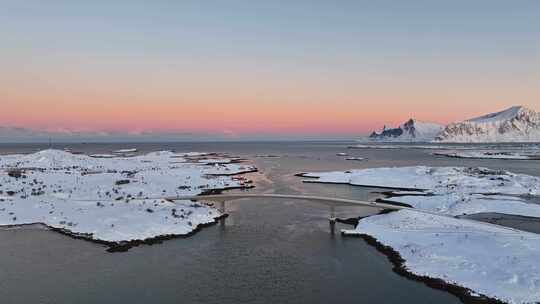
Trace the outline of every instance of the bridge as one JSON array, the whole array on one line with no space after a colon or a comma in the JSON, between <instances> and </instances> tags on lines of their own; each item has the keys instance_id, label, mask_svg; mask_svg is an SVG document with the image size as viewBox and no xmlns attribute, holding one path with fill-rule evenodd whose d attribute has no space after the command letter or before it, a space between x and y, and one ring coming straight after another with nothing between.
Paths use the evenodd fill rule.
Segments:
<instances>
[{"instance_id":1,"label":"bridge","mask_svg":"<svg viewBox=\"0 0 540 304\"><path fill-rule=\"evenodd\" d=\"M180 196L172 197L162 197L162 199L173 201L180 200L203 201L216 202L220 204L220 211L225 213L225 202L244 199L255 199L259 198L297 200L315 203L325 205L329 207L330 215L329 219L331 232L334 233L336 220L335 213L335 207L346 206L369 207L384 210L407 210L415 212L452 218L456 218L450 215L437 213L395 204L377 202L373 202L341 198L314 196L280 194L219 194L215 195ZM482 224L505 229L512 232L517 231L513 228L508 227L486 222ZM477 221L472 219L460 218L460 220L466 222L477 223Z\"/></svg>"},{"instance_id":2,"label":"bridge","mask_svg":"<svg viewBox=\"0 0 540 304\"><path fill-rule=\"evenodd\" d=\"M267 199L296 200L309 202L328 206L330 213L330 221L335 223L335 207L345 206L368 207L384 210L411 210L417 212L434 214L433 213L395 204L376 202L365 201L350 199L318 196L279 194L253 194L222 194L200 195L173 196L169 197L147 197L143 199L159 199L171 201L175 201L186 200L199 202L200 201L214 202L220 204L219 210L223 213L225 213L225 202L244 199L254 199L263 198ZM133 200L140 200L143 198L136 198ZM76 200L79 201L90 201L86 199L84 200Z\"/></svg>"},{"instance_id":3,"label":"bridge","mask_svg":"<svg viewBox=\"0 0 540 304\"><path fill-rule=\"evenodd\" d=\"M364 201L358 200L341 198L303 195L275 194L251 194L222 194L200 195L193 195L165 197L149 197L143 199L160 199L172 201L189 200L189 201L214 202L220 204L219 209L222 213L226 213L225 206L225 202L246 199L254 199L263 198L267 199L296 200L309 202L327 206L329 207L330 215L329 219L332 231L333 233L336 220L335 211L335 207L351 206L362 207L369 207L384 210L404 210L444 217L456 218L450 215L427 211L390 203ZM487 222L481 222L485 225L506 229L515 233L516 229ZM472 219L460 218L460 220L466 222L477 223L477 221ZM86 200L78 200L81 201L88 201Z\"/></svg>"},{"instance_id":4,"label":"bridge","mask_svg":"<svg viewBox=\"0 0 540 304\"><path fill-rule=\"evenodd\" d=\"M199 201L207 201L219 203L221 212L225 212L225 202L244 199L255 199L259 198L274 199L301 200L328 206L330 209L330 215L329 219L331 224L336 222L335 207L344 206L370 207L379 209L400 210L406 209L408 210L419 211L419 210L408 207L393 204L374 202L340 198L315 196L278 194L219 194L217 195L178 196L163 198L172 201L182 200Z\"/></svg>"}]
</instances>

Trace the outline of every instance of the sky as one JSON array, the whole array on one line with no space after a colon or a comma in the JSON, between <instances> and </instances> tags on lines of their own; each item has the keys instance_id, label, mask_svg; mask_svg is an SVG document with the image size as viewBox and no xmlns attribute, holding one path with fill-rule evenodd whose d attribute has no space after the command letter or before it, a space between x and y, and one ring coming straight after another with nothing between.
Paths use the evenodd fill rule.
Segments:
<instances>
[{"instance_id":1,"label":"sky","mask_svg":"<svg viewBox=\"0 0 540 304\"><path fill-rule=\"evenodd\" d=\"M453 1L303 1L259 1L255 0L199 1L118 1L0 0L0 127L19 127L51 132L102 132L137 135L143 133L187 134L191 137L214 135L229 138L269 138L306 137L345 138L366 134L385 125L397 125L412 117L425 121L450 123L520 104L540 111L540 1L457 0Z\"/></svg>"}]
</instances>

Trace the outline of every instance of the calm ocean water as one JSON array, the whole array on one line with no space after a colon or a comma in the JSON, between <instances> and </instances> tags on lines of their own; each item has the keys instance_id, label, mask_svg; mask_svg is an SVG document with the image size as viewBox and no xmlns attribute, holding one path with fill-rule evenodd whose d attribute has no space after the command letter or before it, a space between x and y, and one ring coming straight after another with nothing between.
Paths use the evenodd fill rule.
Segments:
<instances>
[{"instance_id":1,"label":"calm ocean water","mask_svg":"<svg viewBox=\"0 0 540 304\"><path fill-rule=\"evenodd\" d=\"M457 298L443 291L430 288L422 283L408 280L394 273L391 264L385 256L359 238L347 238L331 232L327 218L329 214L327 208L309 203L271 200L229 202L226 209L231 216L216 225L205 228L189 238L170 240L158 245L136 247L125 253L107 253L102 246L81 240L77 240L46 230L32 227L0 230L0 303L259 303L460 303ZM455 166L481 166L540 176L540 161L464 160L431 156L429 150L402 149L398 150L346 149L350 142L252 142L243 143L84 144L55 145L55 148L67 148L86 153L105 153L122 148L138 148L141 152L161 150L225 152L251 159L261 171L250 176L257 181L257 187L250 192L266 192L320 195L362 199L375 199L377 190L343 185L304 184L293 174L308 171L339 170L370 167L416 165ZM0 154L19 152L34 152L48 145L13 145L1 144ZM349 217L365 215L372 211L364 208L351 207L338 209L338 217ZM349 161L335 155L339 152L347 152L352 156L369 157L367 162ZM277 158L255 157L268 154L281 156ZM346 227L338 224L337 229Z\"/></svg>"}]
</instances>

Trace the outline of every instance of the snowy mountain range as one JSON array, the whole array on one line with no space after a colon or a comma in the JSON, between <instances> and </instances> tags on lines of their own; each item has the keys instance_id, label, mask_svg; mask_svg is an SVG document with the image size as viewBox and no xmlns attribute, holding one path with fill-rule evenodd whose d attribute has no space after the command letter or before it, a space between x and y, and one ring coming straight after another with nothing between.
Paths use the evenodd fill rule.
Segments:
<instances>
[{"instance_id":1,"label":"snowy mountain range","mask_svg":"<svg viewBox=\"0 0 540 304\"><path fill-rule=\"evenodd\" d=\"M431 141L443 130L444 126L436 123L421 122L414 119L409 119L408 121L396 128L389 128L383 127L383 129L380 133L374 132L368 137L372 140L385 141L393 141L408 142L412 141L419 142L424 142Z\"/></svg>"},{"instance_id":2,"label":"snowy mountain range","mask_svg":"<svg viewBox=\"0 0 540 304\"><path fill-rule=\"evenodd\" d=\"M540 113L522 106L515 106L502 111L485 115L460 122L452 123L446 126L430 123L426 123L411 119L402 125L396 128L388 129L385 126L380 133L374 132L369 136L369 140L381 141L404 142L427 142L472 143L501 142L540 142Z\"/></svg>"},{"instance_id":3,"label":"snowy mountain range","mask_svg":"<svg viewBox=\"0 0 540 304\"><path fill-rule=\"evenodd\" d=\"M468 142L472 143L477 142L540 142L540 113L521 106L516 106L505 110L471 119L461 122L449 124L441 133L436 136L435 140L441 142Z\"/></svg>"}]
</instances>

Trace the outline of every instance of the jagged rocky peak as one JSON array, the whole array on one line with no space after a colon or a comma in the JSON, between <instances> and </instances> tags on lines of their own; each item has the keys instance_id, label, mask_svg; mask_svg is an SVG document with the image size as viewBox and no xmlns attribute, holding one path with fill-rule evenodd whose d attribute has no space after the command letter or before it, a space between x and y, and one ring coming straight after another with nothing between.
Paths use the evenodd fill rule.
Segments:
<instances>
[{"instance_id":1,"label":"jagged rocky peak","mask_svg":"<svg viewBox=\"0 0 540 304\"><path fill-rule=\"evenodd\" d=\"M437 136L436 140L444 142L540 142L540 113L522 106L514 106L505 110L498 112L485 115L449 125Z\"/></svg>"},{"instance_id":2,"label":"jagged rocky peak","mask_svg":"<svg viewBox=\"0 0 540 304\"><path fill-rule=\"evenodd\" d=\"M421 122L415 119L411 118L401 125L395 128L388 128L387 129L385 125L380 133L372 132L369 138L373 140L392 141L432 141L435 137L443 128L443 126L438 124L433 123Z\"/></svg>"}]
</instances>

